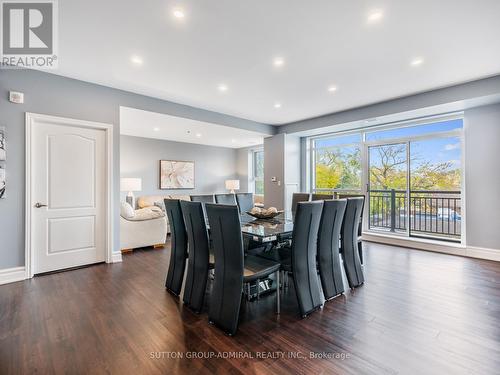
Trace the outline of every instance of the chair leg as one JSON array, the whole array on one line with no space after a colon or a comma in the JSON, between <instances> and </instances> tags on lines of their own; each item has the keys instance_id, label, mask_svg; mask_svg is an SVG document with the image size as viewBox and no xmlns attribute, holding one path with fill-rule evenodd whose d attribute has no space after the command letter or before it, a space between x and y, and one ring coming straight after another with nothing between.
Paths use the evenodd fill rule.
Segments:
<instances>
[{"instance_id":1,"label":"chair leg","mask_svg":"<svg viewBox=\"0 0 500 375\"><path fill-rule=\"evenodd\" d=\"M258 279L256 280L257 290L257 300L261 299L260 298L260 279Z\"/></svg>"},{"instance_id":2,"label":"chair leg","mask_svg":"<svg viewBox=\"0 0 500 375\"><path fill-rule=\"evenodd\" d=\"M245 284L247 285L247 301L250 301L251 299L251 288L250 283Z\"/></svg>"},{"instance_id":3,"label":"chair leg","mask_svg":"<svg viewBox=\"0 0 500 375\"><path fill-rule=\"evenodd\" d=\"M277 309L277 314L280 314L280 277L280 273L279 269L276 273L276 280L277 286L276 295L277 301L276 299Z\"/></svg>"}]
</instances>

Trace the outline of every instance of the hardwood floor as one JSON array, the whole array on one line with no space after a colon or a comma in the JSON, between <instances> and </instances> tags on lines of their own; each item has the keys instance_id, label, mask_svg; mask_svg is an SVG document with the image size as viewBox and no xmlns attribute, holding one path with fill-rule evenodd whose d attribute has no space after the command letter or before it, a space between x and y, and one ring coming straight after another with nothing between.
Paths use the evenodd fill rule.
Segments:
<instances>
[{"instance_id":1,"label":"hardwood floor","mask_svg":"<svg viewBox=\"0 0 500 375\"><path fill-rule=\"evenodd\" d=\"M500 372L500 263L466 258L366 243L365 258L366 285L326 303L324 308L301 321L292 285L283 297L281 316L275 315L275 300L273 295L264 297L258 302L242 303L240 329L235 337L229 337L208 323L206 312L196 315L183 306L179 299L166 292L163 286L170 250L140 250L123 256L123 263L110 265L102 264L82 269L38 277L31 280L0 286L0 374L106 374L216 374L395 374L491 374ZM188 359L190 353L201 355L222 355L230 358ZM311 352L334 358L309 358ZM265 354L279 358L256 358ZM232 358L238 355L254 358Z\"/></svg>"}]
</instances>

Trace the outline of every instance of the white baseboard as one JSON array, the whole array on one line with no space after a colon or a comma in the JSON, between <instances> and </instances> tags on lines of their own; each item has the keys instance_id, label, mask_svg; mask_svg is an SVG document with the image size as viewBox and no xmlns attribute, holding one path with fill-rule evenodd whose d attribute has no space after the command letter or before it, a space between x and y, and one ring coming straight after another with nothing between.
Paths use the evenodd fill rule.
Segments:
<instances>
[{"instance_id":1,"label":"white baseboard","mask_svg":"<svg viewBox=\"0 0 500 375\"><path fill-rule=\"evenodd\" d=\"M490 260L496 261L500 261L500 250L498 249L485 248L477 247L467 247L466 250L466 256L471 257Z\"/></svg>"},{"instance_id":2,"label":"white baseboard","mask_svg":"<svg viewBox=\"0 0 500 375\"><path fill-rule=\"evenodd\" d=\"M24 266L20 267L15 267L11 268L3 269L0 270L0 285L14 282L21 281L26 279L25 268Z\"/></svg>"},{"instance_id":3,"label":"white baseboard","mask_svg":"<svg viewBox=\"0 0 500 375\"><path fill-rule=\"evenodd\" d=\"M114 263L122 262L122 256L121 252L113 252L111 262Z\"/></svg>"},{"instance_id":4,"label":"white baseboard","mask_svg":"<svg viewBox=\"0 0 500 375\"><path fill-rule=\"evenodd\" d=\"M495 249L467 246L457 243L447 243L434 240L411 238L412 239L397 236L374 233L363 232L363 240L371 242L379 243L421 250L430 251L455 255L489 260L500 261L500 249Z\"/></svg>"}]
</instances>

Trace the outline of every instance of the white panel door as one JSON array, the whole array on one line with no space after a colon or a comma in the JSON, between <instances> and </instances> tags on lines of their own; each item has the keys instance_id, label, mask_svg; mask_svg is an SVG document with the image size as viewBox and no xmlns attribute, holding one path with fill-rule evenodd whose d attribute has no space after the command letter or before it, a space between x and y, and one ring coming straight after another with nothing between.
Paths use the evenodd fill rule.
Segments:
<instances>
[{"instance_id":1,"label":"white panel door","mask_svg":"<svg viewBox=\"0 0 500 375\"><path fill-rule=\"evenodd\" d=\"M64 118L57 122L36 118L32 128L31 146L32 194L31 204L32 230L31 244L34 255L33 274L41 273L105 261L106 253L106 137L105 130L80 127L64 123Z\"/></svg>"}]
</instances>

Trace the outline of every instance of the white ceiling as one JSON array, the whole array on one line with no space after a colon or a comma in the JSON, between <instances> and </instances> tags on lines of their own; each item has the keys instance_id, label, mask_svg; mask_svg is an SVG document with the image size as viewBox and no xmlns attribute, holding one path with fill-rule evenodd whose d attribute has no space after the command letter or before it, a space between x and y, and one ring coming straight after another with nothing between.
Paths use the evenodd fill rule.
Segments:
<instances>
[{"instance_id":1,"label":"white ceiling","mask_svg":"<svg viewBox=\"0 0 500 375\"><path fill-rule=\"evenodd\" d=\"M238 148L259 145L263 144L263 139L270 135L216 124L168 115L125 107L120 107L120 134L134 136L167 140L181 142L232 148Z\"/></svg>"},{"instance_id":2,"label":"white ceiling","mask_svg":"<svg viewBox=\"0 0 500 375\"><path fill-rule=\"evenodd\" d=\"M282 124L488 76L500 74L500 0L375 0L371 1L321 0L314 1L294 0L249 1L243 0L182 1L152 0L141 2L134 0L81 0L77 1L59 1L59 69L55 73L270 124ZM371 22L367 19L376 10L383 15L378 21ZM182 19L173 17L173 9L181 9L186 16ZM282 67L275 67L272 60L277 57L285 59ZM424 59L421 65L411 66L411 61L418 58ZM139 57L143 65L131 63L132 56ZM227 85L227 92L218 91L219 84ZM338 88L333 94L327 90L331 84Z\"/></svg>"}]
</instances>

